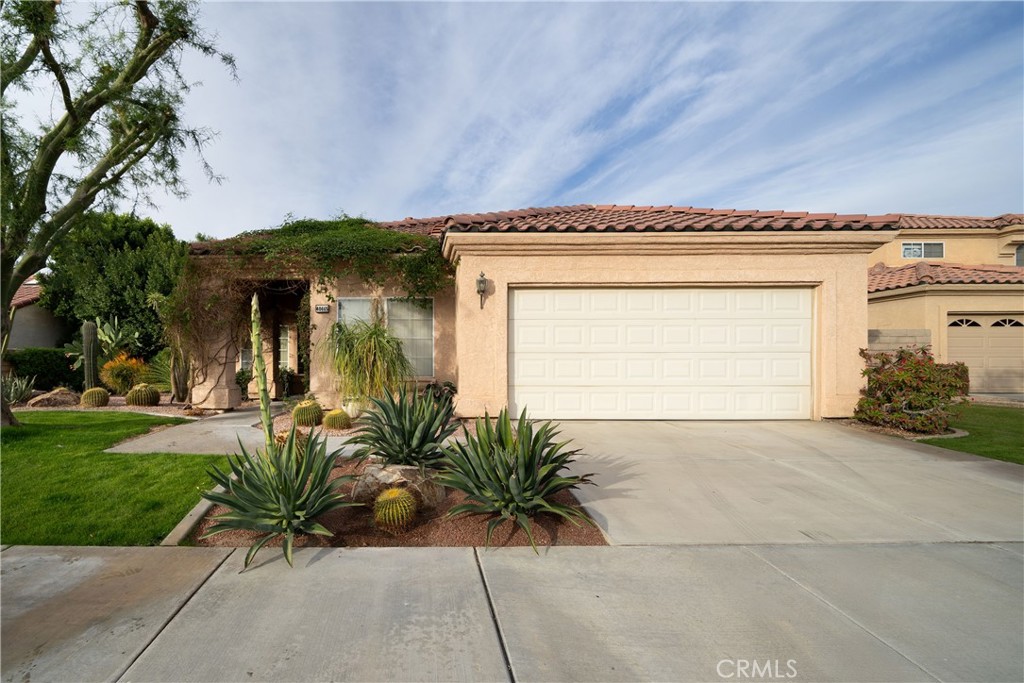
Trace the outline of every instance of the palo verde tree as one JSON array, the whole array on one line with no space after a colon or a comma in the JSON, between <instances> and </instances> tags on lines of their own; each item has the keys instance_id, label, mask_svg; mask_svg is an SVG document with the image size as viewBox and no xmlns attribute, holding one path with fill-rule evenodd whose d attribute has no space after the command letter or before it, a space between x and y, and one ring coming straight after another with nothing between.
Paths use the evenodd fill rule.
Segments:
<instances>
[{"instance_id":1,"label":"palo verde tree","mask_svg":"<svg viewBox=\"0 0 1024 683\"><path fill-rule=\"evenodd\" d=\"M0 0L0 205L2 213L2 253L0 257L0 321L3 351L9 342L13 294L24 281L43 267L55 246L77 227L84 213L94 206L112 207L122 200L148 203L147 191L156 187L180 196L187 192L180 171L180 158L189 148L196 151L207 175L213 177L200 152L213 133L186 125L181 116L184 99L191 86L179 69L184 53L191 51L218 58L233 72L233 58L219 51L198 24L198 3L185 0L123 1L65 8L56 0ZM49 114L37 111L26 117L32 103L52 92L54 104ZM7 404L2 403L3 424L17 424Z\"/></svg>"}]
</instances>

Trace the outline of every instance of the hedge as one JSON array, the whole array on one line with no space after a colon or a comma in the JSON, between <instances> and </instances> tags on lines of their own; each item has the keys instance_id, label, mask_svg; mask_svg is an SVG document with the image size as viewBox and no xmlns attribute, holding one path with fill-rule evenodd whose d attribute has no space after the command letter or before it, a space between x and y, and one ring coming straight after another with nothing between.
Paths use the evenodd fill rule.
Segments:
<instances>
[{"instance_id":1,"label":"hedge","mask_svg":"<svg viewBox=\"0 0 1024 683\"><path fill-rule=\"evenodd\" d=\"M81 368L75 371L71 367L72 362L67 356L62 348L27 348L7 351L5 359L10 365L13 373L20 377L35 377L35 388L41 390L49 390L62 386L78 391L82 390L84 383L84 374Z\"/></svg>"}]
</instances>

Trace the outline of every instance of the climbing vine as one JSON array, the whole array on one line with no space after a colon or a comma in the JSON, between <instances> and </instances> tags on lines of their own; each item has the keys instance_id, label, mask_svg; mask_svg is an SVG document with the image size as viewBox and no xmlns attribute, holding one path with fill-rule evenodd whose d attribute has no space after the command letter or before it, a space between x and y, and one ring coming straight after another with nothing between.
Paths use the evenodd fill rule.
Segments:
<instances>
[{"instance_id":1,"label":"climbing vine","mask_svg":"<svg viewBox=\"0 0 1024 683\"><path fill-rule=\"evenodd\" d=\"M331 282L353 276L370 285L395 284L412 300L430 297L452 285L454 268L442 255L439 241L427 236L388 230L365 219L344 216L331 220L304 219L287 221L278 228L246 232L228 239L193 243L189 260L169 300L170 313L165 323L193 359L192 387L207 381L209 371L226 372L223 363L211 362L231 344L239 345L245 335L250 297L273 280L296 281L296 286L315 287L326 293ZM308 311L306 320L298 320L307 338L299 347L308 349ZM211 347L211 339L224 340L219 347ZM192 396L197 403L205 397ZM308 298L304 298L304 306L308 310Z\"/></svg>"}]
</instances>

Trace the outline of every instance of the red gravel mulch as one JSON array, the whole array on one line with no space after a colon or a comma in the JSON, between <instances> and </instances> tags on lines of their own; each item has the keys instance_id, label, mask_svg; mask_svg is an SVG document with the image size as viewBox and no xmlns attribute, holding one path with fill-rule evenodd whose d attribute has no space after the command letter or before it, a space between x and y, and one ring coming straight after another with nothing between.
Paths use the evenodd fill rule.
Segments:
<instances>
[{"instance_id":1,"label":"red gravel mulch","mask_svg":"<svg viewBox=\"0 0 1024 683\"><path fill-rule=\"evenodd\" d=\"M296 538L295 547L481 547L485 546L486 528L490 515L462 515L451 518L445 516L448 510L464 501L465 495L452 489L443 504L430 514L420 513L416 524L405 533L396 536L374 527L371 508L362 506L341 508L321 516L318 521L335 535L331 537L306 535ZM582 522L578 525L546 513L533 518L532 532L538 547L550 545L608 545L599 528ZM236 530L224 532L207 539L199 540L212 524L210 517L228 512L220 506L215 506L193 532L189 540L200 546L247 547L260 537L260 533ZM491 547L528 546L529 542L525 534L517 525L506 522L496 529L491 539ZM332 478L358 472L363 465L350 461L334 469ZM576 499L568 492L563 491L552 499L557 502L578 506ZM351 482L341 487L344 492L351 490ZM275 541L267 546L279 546L281 541Z\"/></svg>"}]
</instances>

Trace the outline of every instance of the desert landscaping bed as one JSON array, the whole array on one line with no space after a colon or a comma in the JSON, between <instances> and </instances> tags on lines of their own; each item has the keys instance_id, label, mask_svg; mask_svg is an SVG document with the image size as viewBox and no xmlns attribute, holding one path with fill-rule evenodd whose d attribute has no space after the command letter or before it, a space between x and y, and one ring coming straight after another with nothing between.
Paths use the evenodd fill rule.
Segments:
<instances>
[{"instance_id":1,"label":"desert landscaping bed","mask_svg":"<svg viewBox=\"0 0 1024 683\"><path fill-rule=\"evenodd\" d=\"M490 517L485 515L463 515L451 518L445 516L449 509L465 501L465 494L450 489L443 503L434 512L421 512L413 526L404 533L396 535L375 528L371 507L347 507L332 511L317 520L335 535L329 537L305 535L296 538L295 547L484 547L486 537L486 527ZM533 519L532 533L538 546L555 545L608 545L598 528L585 523L578 525L545 512ZM206 539L199 539L212 525L211 517L228 511L224 507L214 506L191 534L189 541L198 546L247 547L262 535L256 532L231 530ZM507 522L497 528L491 538L491 547L528 546L530 541L515 524ZM346 458L333 471L332 478L360 472L365 465ZM564 491L552 497L552 501L580 506L570 492ZM353 485L350 481L341 487L343 492L349 493ZM267 545L280 547L280 539Z\"/></svg>"}]
</instances>

